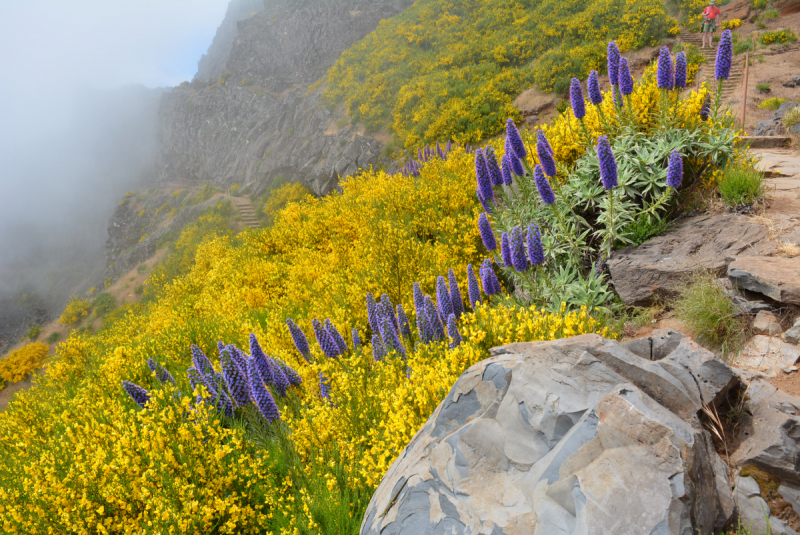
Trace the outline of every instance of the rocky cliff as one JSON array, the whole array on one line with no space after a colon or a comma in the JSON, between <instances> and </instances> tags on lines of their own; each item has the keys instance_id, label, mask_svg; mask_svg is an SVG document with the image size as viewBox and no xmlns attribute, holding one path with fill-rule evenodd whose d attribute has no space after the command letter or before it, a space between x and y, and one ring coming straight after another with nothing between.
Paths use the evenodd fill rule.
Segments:
<instances>
[{"instance_id":1,"label":"rocky cliff","mask_svg":"<svg viewBox=\"0 0 800 535\"><path fill-rule=\"evenodd\" d=\"M339 177L354 173L358 168L378 164L382 144L347 125L346 119L320 106L318 90L309 92L308 86L320 78L346 48L372 31L380 21L399 13L399 4L385 0L339 0L323 3L310 0L284 0L276 3L267 3L265 10L237 23L237 33L220 80L207 83L198 80L175 89L163 97L160 118L161 146L158 164L160 178L166 180L176 178L211 182L221 187L236 183L254 185L256 191L269 185L275 177L302 182L318 195L326 194L336 186Z\"/></svg>"},{"instance_id":2,"label":"rocky cliff","mask_svg":"<svg viewBox=\"0 0 800 535\"><path fill-rule=\"evenodd\" d=\"M231 0L228 6L225 17L218 29L207 53L202 56L198 63L198 70L193 80L205 83L215 80L222 76L226 69L226 64L235 40L238 35L238 22L265 10L264 0Z\"/></svg>"}]
</instances>

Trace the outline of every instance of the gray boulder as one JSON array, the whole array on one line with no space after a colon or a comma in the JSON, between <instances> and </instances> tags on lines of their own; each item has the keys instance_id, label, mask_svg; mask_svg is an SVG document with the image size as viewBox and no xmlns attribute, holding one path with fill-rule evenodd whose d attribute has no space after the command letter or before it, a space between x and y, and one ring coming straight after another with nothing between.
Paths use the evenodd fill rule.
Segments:
<instances>
[{"instance_id":1,"label":"gray boulder","mask_svg":"<svg viewBox=\"0 0 800 535\"><path fill-rule=\"evenodd\" d=\"M728 471L697 415L703 405L720 401L738 381L732 370L715 356L674 331L663 330L636 344L621 344L592 334L550 342L512 344L492 350L492 357L473 366L462 375L443 402L386 473L370 503L362 523L360 535L377 534L597 534L710 534L722 529L733 513L733 499L728 482Z\"/></svg>"},{"instance_id":2,"label":"gray boulder","mask_svg":"<svg viewBox=\"0 0 800 535\"><path fill-rule=\"evenodd\" d=\"M628 305L648 305L656 296L673 297L677 292L677 288L686 280L686 275L702 269L709 269L724 274L730 262L737 256L758 246L767 236L767 228L751 222L736 213L690 218L683 222L674 230L636 247L630 247L615 251L608 261L612 282L621 299Z\"/></svg>"},{"instance_id":3,"label":"gray boulder","mask_svg":"<svg viewBox=\"0 0 800 535\"><path fill-rule=\"evenodd\" d=\"M727 274L729 279L738 287L762 294L780 303L800 305L800 277L800 257L791 258L752 256L743 256L737 258L729 264Z\"/></svg>"},{"instance_id":4,"label":"gray boulder","mask_svg":"<svg viewBox=\"0 0 800 535\"><path fill-rule=\"evenodd\" d=\"M752 465L778 477L781 481L795 486L800 485L800 400L776 388L762 379L755 379L746 391L750 399L749 408L752 418L745 422L745 438L731 456L731 460L736 466Z\"/></svg>"},{"instance_id":5,"label":"gray boulder","mask_svg":"<svg viewBox=\"0 0 800 535\"><path fill-rule=\"evenodd\" d=\"M741 525L749 530L753 535L765 535L769 533L773 535L797 535L797 532L780 519L771 516L770 507L761 495L761 490L756 480L751 477L738 477L736 483L734 497Z\"/></svg>"}]
</instances>

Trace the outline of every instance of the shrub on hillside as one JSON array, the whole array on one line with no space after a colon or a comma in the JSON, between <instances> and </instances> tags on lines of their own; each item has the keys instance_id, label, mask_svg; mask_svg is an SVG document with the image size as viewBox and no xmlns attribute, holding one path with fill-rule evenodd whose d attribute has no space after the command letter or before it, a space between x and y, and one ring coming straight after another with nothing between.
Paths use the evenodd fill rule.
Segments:
<instances>
[{"instance_id":1,"label":"shrub on hillside","mask_svg":"<svg viewBox=\"0 0 800 535\"><path fill-rule=\"evenodd\" d=\"M760 109L764 109L768 110L773 111L777 110L786 100L780 97L772 97L763 100L758 106Z\"/></svg>"},{"instance_id":2,"label":"shrub on hillside","mask_svg":"<svg viewBox=\"0 0 800 535\"><path fill-rule=\"evenodd\" d=\"M311 192L301 183L295 182L284 184L270 192L264 204L263 212L271 223L279 211L283 209L288 203L299 202L311 196Z\"/></svg>"},{"instance_id":3,"label":"shrub on hillside","mask_svg":"<svg viewBox=\"0 0 800 535\"><path fill-rule=\"evenodd\" d=\"M792 43L797 41L797 37L791 29L784 29L780 30L768 31L761 35L760 39L763 45L767 45L775 43L778 44Z\"/></svg>"},{"instance_id":4,"label":"shrub on hillside","mask_svg":"<svg viewBox=\"0 0 800 535\"><path fill-rule=\"evenodd\" d=\"M59 319L59 322L65 325L71 325L83 320L89 313L91 309L91 303L86 299L80 298L73 295Z\"/></svg>"},{"instance_id":5,"label":"shrub on hillside","mask_svg":"<svg viewBox=\"0 0 800 535\"><path fill-rule=\"evenodd\" d=\"M518 94L535 80L544 90L551 90L559 79L573 75L585 76L591 68L605 68L600 60L605 40L613 34L624 50L655 44L666 34L671 23L661 2L654 0L561 2L554 0L502 0L495 2L476 0L419 0L400 14L381 23L374 32L345 51L328 73L322 99L330 105L344 103L350 116L371 130L378 130L387 125L410 147L440 140L453 140L460 143L475 142L500 132L506 117L520 118L511 103Z\"/></svg>"},{"instance_id":6,"label":"shrub on hillside","mask_svg":"<svg viewBox=\"0 0 800 535\"><path fill-rule=\"evenodd\" d=\"M94 299L93 304L95 314L99 317L101 317L112 311L116 306L116 300L113 295L106 292L102 292Z\"/></svg>"},{"instance_id":7,"label":"shrub on hillside","mask_svg":"<svg viewBox=\"0 0 800 535\"><path fill-rule=\"evenodd\" d=\"M5 384L19 382L41 366L49 350L49 346L41 342L32 342L12 352L6 357L0 360L0 386L5 386Z\"/></svg>"},{"instance_id":8,"label":"shrub on hillside","mask_svg":"<svg viewBox=\"0 0 800 535\"><path fill-rule=\"evenodd\" d=\"M35 341L42 332L42 328L40 324L35 324L30 327L26 333L26 337L32 341Z\"/></svg>"}]
</instances>

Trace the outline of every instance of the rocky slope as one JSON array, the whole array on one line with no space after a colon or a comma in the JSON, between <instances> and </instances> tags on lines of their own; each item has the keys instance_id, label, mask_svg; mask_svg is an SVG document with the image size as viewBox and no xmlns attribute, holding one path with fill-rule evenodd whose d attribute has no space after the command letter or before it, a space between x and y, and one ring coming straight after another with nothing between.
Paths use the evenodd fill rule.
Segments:
<instances>
[{"instance_id":1,"label":"rocky slope","mask_svg":"<svg viewBox=\"0 0 800 535\"><path fill-rule=\"evenodd\" d=\"M218 29L207 53L202 56L198 63L198 70L193 80L205 83L218 79L224 74L228 57L238 34L238 22L265 10L264 0L231 0L228 6L225 17Z\"/></svg>"},{"instance_id":2,"label":"rocky slope","mask_svg":"<svg viewBox=\"0 0 800 535\"><path fill-rule=\"evenodd\" d=\"M308 92L308 86L320 78L346 48L372 31L380 21L399 12L400 6L390 1L339 0L323 3L306 0L267 3L266 10L238 22L237 32L220 81L205 83L199 78L163 96L160 119L161 148L158 160L159 175L162 180L183 179L212 182L216 185L254 184L256 191L268 186L275 177L302 182L318 195L326 194L336 186L339 177L354 173L358 168L378 164L382 144L350 127L336 127L347 123L320 105L318 91Z\"/></svg>"}]
</instances>

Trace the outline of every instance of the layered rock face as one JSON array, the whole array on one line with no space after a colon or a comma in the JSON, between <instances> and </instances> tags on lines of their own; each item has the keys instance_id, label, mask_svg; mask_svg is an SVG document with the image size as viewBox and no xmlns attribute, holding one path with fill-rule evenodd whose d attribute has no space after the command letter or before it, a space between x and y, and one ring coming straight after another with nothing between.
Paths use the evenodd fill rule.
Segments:
<instances>
[{"instance_id":1,"label":"layered rock face","mask_svg":"<svg viewBox=\"0 0 800 535\"><path fill-rule=\"evenodd\" d=\"M238 22L265 10L264 0L231 0L227 8L225 17L218 29L207 53L202 56L198 63L198 70L193 80L205 83L215 80L222 76L226 69L226 64L235 40L238 35Z\"/></svg>"},{"instance_id":2,"label":"layered rock face","mask_svg":"<svg viewBox=\"0 0 800 535\"><path fill-rule=\"evenodd\" d=\"M184 84L163 97L160 120L161 144L158 167L160 179L186 179L212 182L216 185L253 184L257 190L270 184L275 177L304 183L317 195L325 194L335 188L339 177L378 163L382 144L347 127L338 127L346 122L319 105L319 91L308 93L308 85L321 78L345 49L372 31L382 19L395 15L399 10L389 1L341 0L323 3L310 0L286 1L268 5L266 10L241 21L222 75L224 82Z\"/></svg>"},{"instance_id":3,"label":"layered rock face","mask_svg":"<svg viewBox=\"0 0 800 535\"><path fill-rule=\"evenodd\" d=\"M369 505L361 527L361 535L421 534L594 535L686 535L719 533L739 513L750 519L759 502L751 478L739 484L717 451L703 419L703 408L721 403L742 390L738 375L719 359L676 331L660 330L645 338L620 344L592 334L550 342L512 344L492 350L492 357L469 368L384 476ZM757 381L752 397L754 419L744 423L742 437L748 437L732 456L735 469L744 464L767 472L784 481L786 501L793 503L799 454L797 399L775 394L775 389ZM769 520L773 533L795 534L783 520L770 517L768 508L761 517ZM789 522L797 521L796 512L788 505ZM742 503L736 500L735 486L741 486Z\"/></svg>"}]
</instances>

